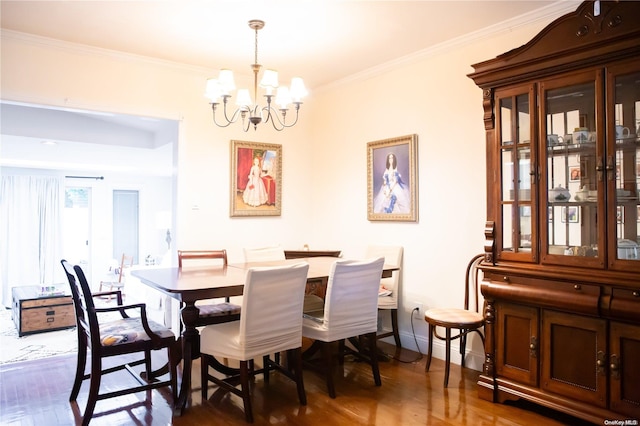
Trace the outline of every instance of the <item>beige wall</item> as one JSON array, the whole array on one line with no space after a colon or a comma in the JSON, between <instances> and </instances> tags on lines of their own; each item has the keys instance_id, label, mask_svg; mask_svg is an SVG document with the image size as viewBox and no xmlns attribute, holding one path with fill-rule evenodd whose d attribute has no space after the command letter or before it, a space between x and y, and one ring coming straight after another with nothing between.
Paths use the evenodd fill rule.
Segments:
<instances>
[{"instance_id":1,"label":"beige wall","mask_svg":"<svg viewBox=\"0 0 640 426\"><path fill-rule=\"evenodd\" d=\"M106 52L41 43L13 35L2 39L2 99L126 113L180 120L177 176L175 248L227 247L232 261L242 258L241 247L277 243L289 248L300 248L307 243L312 249L341 248L347 257L361 256L367 244L377 242L400 244L405 247L404 280L400 314L403 343L414 348L408 314L415 300L429 307L450 305L461 306L464 268L469 257L482 250L485 215L485 171L481 92L466 75L472 71L470 64L482 61L525 43L551 20L530 24L453 46L389 70L312 93L303 108L300 124L280 134L265 127L245 134L238 129L219 129L211 123L210 110L202 94L208 71ZM418 135L419 221L415 223L366 221L366 142L414 133ZM229 147L231 139L283 144L283 196L281 217L229 218ZM474 340L470 365L479 368L483 357L479 342ZM424 320L414 324L423 353L426 347ZM443 357L442 347L436 345L436 356Z\"/></svg>"}]
</instances>

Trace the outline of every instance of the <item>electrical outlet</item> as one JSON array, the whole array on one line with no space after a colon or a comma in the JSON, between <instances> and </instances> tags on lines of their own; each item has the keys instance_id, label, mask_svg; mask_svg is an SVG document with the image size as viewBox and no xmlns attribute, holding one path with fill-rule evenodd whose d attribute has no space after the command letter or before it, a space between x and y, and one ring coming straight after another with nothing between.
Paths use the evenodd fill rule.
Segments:
<instances>
[{"instance_id":1,"label":"electrical outlet","mask_svg":"<svg viewBox=\"0 0 640 426\"><path fill-rule=\"evenodd\" d=\"M423 304L419 302L415 302L411 305L413 306L412 314L413 312L413 317L417 319L422 319L424 314L423 305Z\"/></svg>"}]
</instances>

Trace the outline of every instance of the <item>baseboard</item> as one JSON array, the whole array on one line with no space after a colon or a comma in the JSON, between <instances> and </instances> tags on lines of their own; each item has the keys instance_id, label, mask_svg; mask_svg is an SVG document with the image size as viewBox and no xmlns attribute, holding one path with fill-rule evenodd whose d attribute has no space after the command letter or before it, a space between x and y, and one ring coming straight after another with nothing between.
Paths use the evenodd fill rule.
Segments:
<instances>
[{"instance_id":1,"label":"baseboard","mask_svg":"<svg viewBox=\"0 0 640 426\"><path fill-rule=\"evenodd\" d=\"M485 356L484 351L475 349L473 350L468 349L473 346L475 338L471 336L467 345L465 359L465 367L478 371L482 371ZM411 350L418 351L426 355L428 344L428 340L426 336L414 336L410 333L400 332L400 336L402 347ZM442 360L446 359L445 342L437 339L433 341L433 352L432 357ZM459 352L458 340L452 341L450 359L452 364L461 365L461 356ZM392 336L381 340L391 344L395 344ZM416 347L416 340L419 347ZM383 331L387 331L385 328Z\"/></svg>"}]
</instances>

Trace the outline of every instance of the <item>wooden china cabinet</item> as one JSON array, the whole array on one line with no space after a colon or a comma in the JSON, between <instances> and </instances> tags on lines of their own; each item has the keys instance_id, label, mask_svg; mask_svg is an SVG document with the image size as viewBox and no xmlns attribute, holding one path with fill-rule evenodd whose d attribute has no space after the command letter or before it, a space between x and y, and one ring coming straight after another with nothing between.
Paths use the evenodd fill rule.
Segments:
<instances>
[{"instance_id":1,"label":"wooden china cabinet","mask_svg":"<svg viewBox=\"0 0 640 426\"><path fill-rule=\"evenodd\" d=\"M640 419L640 204L638 200L640 185L640 1L583 2L576 11L555 20L525 45L476 65L470 77L482 89L487 157L487 212L485 258L482 264L486 322L485 363L478 383L480 397L497 402L521 398L597 423L614 419Z\"/></svg>"}]
</instances>

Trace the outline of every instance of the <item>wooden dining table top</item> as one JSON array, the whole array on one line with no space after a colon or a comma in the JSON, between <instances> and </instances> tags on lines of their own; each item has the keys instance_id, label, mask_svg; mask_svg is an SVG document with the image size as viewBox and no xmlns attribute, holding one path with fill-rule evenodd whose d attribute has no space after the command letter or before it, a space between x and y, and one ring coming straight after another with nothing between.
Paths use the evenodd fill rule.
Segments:
<instances>
[{"instance_id":1,"label":"wooden dining table top","mask_svg":"<svg viewBox=\"0 0 640 426\"><path fill-rule=\"evenodd\" d=\"M155 268L132 270L131 274L147 285L183 302L197 301L203 299L236 296L242 295L248 269L258 267L267 267L291 265L303 262L309 263L308 280L328 278L333 264L342 258L328 257L311 257L274 261L231 263L226 266L197 266L161 268ZM398 266L385 264L383 268L383 276L390 275L393 270L397 270Z\"/></svg>"}]
</instances>

